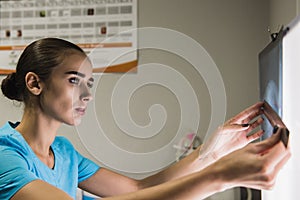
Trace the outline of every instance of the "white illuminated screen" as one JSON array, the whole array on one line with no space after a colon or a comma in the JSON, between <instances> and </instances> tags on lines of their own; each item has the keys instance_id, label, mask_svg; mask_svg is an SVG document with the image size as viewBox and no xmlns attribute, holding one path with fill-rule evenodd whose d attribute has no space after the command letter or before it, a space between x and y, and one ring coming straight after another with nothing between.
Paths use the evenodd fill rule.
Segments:
<instances>
[{"instance_id":1,"label":"white illuminated screen","mask_svg":"<svg viewBox=\"0 0 300 200\"><path fill-rule=\"evenodd\" d=\"M282 45L282 115L282 119L290 131L290 136L289 140L292 156L288 162L280 172L277 178L275 186L271 191L262 191L262 200L289 200L300 199L299 183L300 181L300 130L300 122L298 113L300 113L300 91L299 93L300 82L300 16L288 26L289 29L287 33L283 38Z\"/></svg>"}]
</instances>

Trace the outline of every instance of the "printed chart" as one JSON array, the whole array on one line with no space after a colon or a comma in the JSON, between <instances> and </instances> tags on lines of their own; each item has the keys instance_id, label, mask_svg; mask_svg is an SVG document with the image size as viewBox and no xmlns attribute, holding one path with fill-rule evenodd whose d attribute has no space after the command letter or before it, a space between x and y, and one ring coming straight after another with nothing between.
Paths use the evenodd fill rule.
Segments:
<instances>
[{"instance_id":1,"label":"printed chart","mask_svg":"<svg viewBox=\"0 0 300 200\"><path fill-rule=\"evenodd\" d=\"M25 0L21 1L0 1L0 73L5 74L14 71L18 59L25 46L38 39L46 37L56 37L68 40L78 45L85 50L93 62L94 68L94 72L125 72L135 69L137 65L137 37L136 33L137 23L137 0L34 0Z\"/></svg>"}]
</instances>

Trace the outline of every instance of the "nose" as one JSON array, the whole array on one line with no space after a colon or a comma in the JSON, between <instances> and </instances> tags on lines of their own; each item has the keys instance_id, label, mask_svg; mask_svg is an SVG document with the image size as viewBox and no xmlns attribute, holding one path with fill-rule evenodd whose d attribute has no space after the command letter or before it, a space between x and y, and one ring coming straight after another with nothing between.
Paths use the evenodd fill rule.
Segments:
<instances>
[{"instance_id":1,"label":"nose","mask_svg":"<svg viewBox=\"0 0 300 200\"><path fill-rule=\"evenodd\" d=\"M92 100L93 99L90 89L87 85L83 84L82 84L81 88L81 92L80 99L81 101L88 102Z\"/></svg>"},{"instance_id":2,"label":"nose","mask_svg":"<svg viewBox=\"0 0 300 200\"><path fill-rule=\"evenodd\" d=\"M82 99L81 100L85 102L88 102L92 100L93 98L91 94L90 94L87 96L82 97Z\"/></svg>"}]
</instances>

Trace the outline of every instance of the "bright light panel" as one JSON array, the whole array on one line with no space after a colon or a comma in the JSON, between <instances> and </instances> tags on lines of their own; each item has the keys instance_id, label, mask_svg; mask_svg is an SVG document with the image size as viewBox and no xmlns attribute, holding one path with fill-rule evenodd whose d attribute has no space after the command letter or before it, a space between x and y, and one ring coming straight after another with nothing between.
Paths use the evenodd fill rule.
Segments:
<instances>
[{"instance_id":1,"label":"bright light panel","mask_svg":"<svg viewBox=\"0 0 300 200\"><path fill-rule=\"evenodd\" d=\"M300 199L300 192L299 188L300 176L300 122L300 65L300 17L291 23L290 29L284 37L283 40L282 50L283 54L282 61L282 106L282 117L284 122L290 131L290 136L289 140L292 154L292 157L279 173L274 189L270 191L263 191L262 196L263 200L285 200Z\"/></svg>"}]
</instances>

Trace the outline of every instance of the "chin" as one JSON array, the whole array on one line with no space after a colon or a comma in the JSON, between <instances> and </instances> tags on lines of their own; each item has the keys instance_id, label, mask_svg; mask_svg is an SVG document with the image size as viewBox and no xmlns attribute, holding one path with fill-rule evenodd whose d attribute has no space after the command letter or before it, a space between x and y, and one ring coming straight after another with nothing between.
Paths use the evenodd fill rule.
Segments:
<instances>
[{"instance_id":1,"label":"chin","mask_svg":"<svg viewBox=\"0 0 300 200\"><path fill-rule=\"evenodd\" d=\"M81 120L82 119L73 121L74 122L70 125L74 126L77 126L81 124Z\"/></svg>"},{"instance_id":2,"label":"chin","mask_svg":"<svg viewBox=\"0 0 300 200\"><path fill-rule=\"evenodd\" d=\"M64 123L71 126L77 126L81 124L81 118L78 119L74 118L73 119L69 121L65 121Z\"/></svg>"},{"instance_id":3,"label":"chin","mask_svg":"<svg viewBox=\"0 0 300 200\"><path fill-rule=\"evenodd\" d=\"M79 122L75 122L73 125L73 126L77 126L81 124L81 119Z\"/></svg>"}]
</instances>

